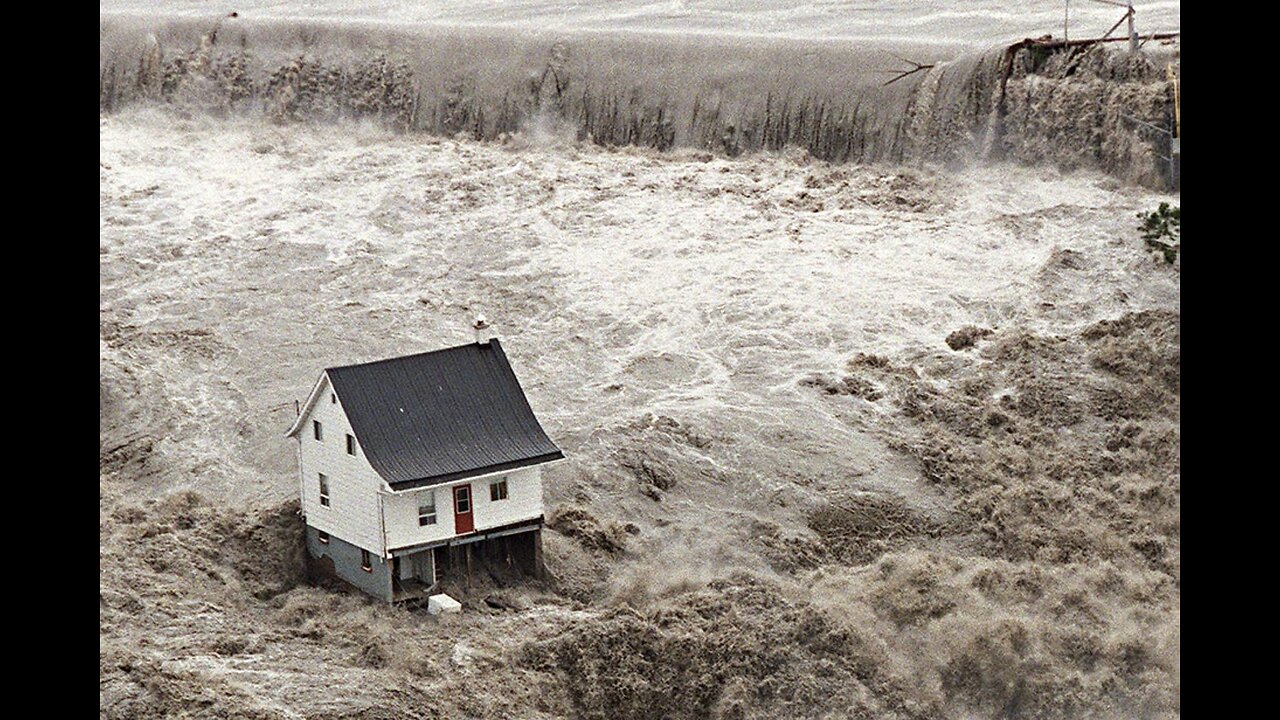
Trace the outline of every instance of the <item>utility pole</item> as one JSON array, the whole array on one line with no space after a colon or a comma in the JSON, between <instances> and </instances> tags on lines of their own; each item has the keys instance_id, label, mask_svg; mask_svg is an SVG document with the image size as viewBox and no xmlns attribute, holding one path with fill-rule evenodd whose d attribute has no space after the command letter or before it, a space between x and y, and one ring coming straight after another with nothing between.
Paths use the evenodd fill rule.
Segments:
<instances>
[{"instance_id":1,"label":"utility pole","mask_svg":"<svg viewBox=\"0 0 1280 720\"><path fill-rule=\"evenodd\" d=\"M1132 0L1128 1L1128 11L1127 18L1131 52L1136 52L1139 47L1139 38L1135 26L1135 20L1134 18L1135 12L1133 8Z\"/></svg>"},{"instance_id":2,"label":"utility pole","mask_svg":"<svg viewBox=\"0 0 1280 720\"><path fill-rule=\"evenodd\" d=\"M1092 0L1095 2L1126 8L1126 15L1116 22L1112 29L1107 32L1104 38L1109 37L1111 33L1123 23L1127 21L1130 52L1136 52L1140 46L1140 40L1135 27L1135 13L1132 0L1125 0L1123 3L1118 0Z\"/></svg>"},{"instance_id":3,"label":"utility pole","mask_svg":"<svg viewBox=\"0 0 1280 720\"><path fill-rule=\"evenodd\" d=\"M1170 139L1170 155L1172 186L1176 189L1180 189L1180 91L1179 87L1180 81L1179 73L1171 62L1167 67L1167 73L1169 80L1173 83L1175 107L1173 130Z\"/></svg>"},{"instance_id":4,"label":"utility pole","mask_svg":"<svg viewBox=\"0 0 1280 720\"><path fill-rule=\"evenodd\" d=\"M1064 15L1064 26L1063 41L1066 42L1069 40L1068 36L1069 14L1069 8L1070 0L1065 0Z\"/></svg>"}]
</instances>

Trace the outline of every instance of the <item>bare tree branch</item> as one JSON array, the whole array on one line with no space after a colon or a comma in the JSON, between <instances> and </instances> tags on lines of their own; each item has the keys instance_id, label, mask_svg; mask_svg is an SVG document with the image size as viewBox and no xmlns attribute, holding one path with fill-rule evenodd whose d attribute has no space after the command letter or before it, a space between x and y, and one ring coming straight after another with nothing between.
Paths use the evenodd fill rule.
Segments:
<instances>
[{"instance_id":1,"label":"bare tree branch","mask_svg":"<svg viewBox=\"0 0 1280 720\"><path fill-rule=\"evenodd\" d=\"M903 58L893 53L888 53L896 59L913 66L913 68L906 70L896 69L881 71L897 73L897 75L883 84L883 86L887 86L912 74L935 67L935 64L922 64L915 61Z\"/></svg>"}]
</instances>

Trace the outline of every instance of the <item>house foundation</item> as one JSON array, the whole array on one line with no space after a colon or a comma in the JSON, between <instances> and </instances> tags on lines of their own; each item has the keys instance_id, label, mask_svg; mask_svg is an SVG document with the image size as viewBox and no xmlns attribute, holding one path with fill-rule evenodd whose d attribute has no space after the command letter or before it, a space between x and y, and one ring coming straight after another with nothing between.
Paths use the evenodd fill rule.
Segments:
<instances>
[{"instance_id":1,"label":"house foundation","mask_svg":"<svg viewBox=\"0 0 1280 720\"><path fill-rule=\"evenodd\" d=\"M338 581L390 602L423 601L446 585L455 588L468 588L480 583L515 584L524 578L545 578L541 536L542 520L535 522L495 528L433 544L393 550L389 561L370 553L368 566L364 564L365 553L357 546L307 526L308 574L313 581Z\"/></svg>"},{"instance_id":2,"label":"house foundation","mask_svg":"<svg viewBox=\"0 0 1280 720\"><path fill-rule=\"evenodd\" d=\"M487 576L500 583L515 582L524 577L543 578L545 573L542 557L541 525L518 532L486 537L469 542L456 541L433 548L438 581L453 586L469 587Z\"/></svg>"},{"instance_id":3,"label":"house foundation","mask_svg":"<svg viewBox=\"0 0 1280 720\"><path fill-rule=\"evenodd\" d=\"M435 593L438 587L435 556L431 549L392 557L393 578L392 583L392 602L399 602L424 599Z\"/></svg>"},{"instance_id":4,"label":"house foundation","mask_svg":"<svg viewBox=\"0 0 1280 720\"><path fill-rule=\"evenodd\" d=\"M308 576L313 582L338 581L352 586L389 602L393 600L391 564L374 553L368 553L369 563L365 567L362 549L335 536L327 535L308 524L306 528L306 541L308 553Z\"/></svg>"}]
</instances>

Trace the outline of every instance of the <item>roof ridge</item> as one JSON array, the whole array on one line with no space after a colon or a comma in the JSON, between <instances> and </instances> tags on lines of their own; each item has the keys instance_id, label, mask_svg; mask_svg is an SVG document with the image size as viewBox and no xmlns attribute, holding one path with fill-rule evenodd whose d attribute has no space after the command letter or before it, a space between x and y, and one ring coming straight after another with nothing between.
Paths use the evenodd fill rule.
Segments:
<instances>
[{"instance_id":1,"label":"roof ridge","mask_svg":"<svg viewBox=\"0 0 1280 720\"><path fill-rule=\"evenodd\" d=\"M473 342L459 345L422 352L409 355L404 355L325 368L324 372L370 366L401 361L466 349L472 347L483 350L485 344ZM488 345L494 345L499 353L505 356L498 338L491 338Z\"/></svg>"}]
</instances>

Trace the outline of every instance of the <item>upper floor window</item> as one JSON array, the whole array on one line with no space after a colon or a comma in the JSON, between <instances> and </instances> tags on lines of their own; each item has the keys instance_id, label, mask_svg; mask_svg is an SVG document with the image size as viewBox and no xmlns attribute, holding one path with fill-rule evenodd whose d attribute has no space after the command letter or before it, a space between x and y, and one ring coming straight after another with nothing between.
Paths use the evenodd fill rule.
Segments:
<instances>
[{"instance_id":1,"label":"upper floor window","mask_svg":"<svg viewBox=\"0 0 1280 720\"><path fill-rule=\"evenodd\" d=\"M323 441L323 430L321 422L317 420L313 420L313 431L314 439L318 441Z\"/></svg>"},{"instance_id":2,"label":"upper floor window","mask_svg":"<svg viewBox=\"0 0 1280 720\"><path fill-rule=\"evenodd\" d=\"M372 572L371 554L366 550L361 550L361 566L364 571L368 572Z\"/></svg>"},{"instance_id":3,"label":"upper floor window","mask_svg":"<svg viewBox=\"0 0 1280 720\"><path fill-rule=\"evenodd\" d=\"M320 502L322 506L330 506L329 483L329 477L321 472L318 477L319 478Z\"/></svg>"},{"instance_id":4,"label":"upper floor window","mask_svg":"<svg viewBox=\"0 0 1280 720\"><path fill-rule=\"evenodd\" d=\"M490 483L490 493L491 501L507 500L508 496L508 487L506 478Z\"/></svg>"},{"instance_id":5,"label":"upper floor window","mask_svg":"<svg viewBox=\"0 0 1280 720\"><path fill-rule=\"evenodd\" d=\"M356 455L356 442L354 436L348 433L346 436L346 448L347 454L352 455Z\"/></svg>"},{"instance_id":6,"label":"upper floor window","mask_svg":"<svg viewBox=\"0 0 1280 720\"><path fill-rule=\"evenodd\" d=\"M436 509L434 499L434 492L432 491L419 501L418 512L418 520L420 526L434 525L437 521Z\"/></svg>"},{"instance_id":7,"label":"upper floor window","mask_svg":"<svg viewBox=\"0 0 1280 720\"><path fill-rule=\"evenodd\" d=\"M336 395L335 393L331 393L331 403L336 404Z\"/></svg>"}]
</instances>

